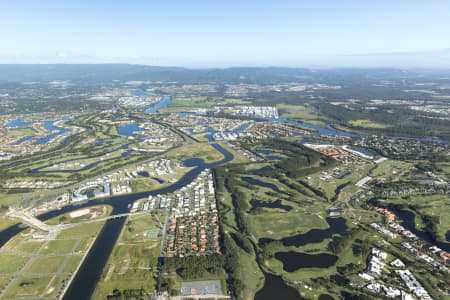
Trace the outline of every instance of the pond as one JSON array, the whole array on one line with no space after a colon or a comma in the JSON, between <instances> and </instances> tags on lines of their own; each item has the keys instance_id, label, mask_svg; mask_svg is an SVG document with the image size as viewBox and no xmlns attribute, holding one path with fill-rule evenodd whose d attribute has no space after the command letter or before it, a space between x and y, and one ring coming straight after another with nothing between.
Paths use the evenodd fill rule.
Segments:
<instances>
[{"instance_id":1,"label":"pond","mask_svg":"<svg viewBox=\"0 0 450 300\"><path fill-rule=\"evenodd\" d=\"M241 179L245 182L249 184L267 188L271 189L275 192L279 193L283 193L275 184L259 180L252 177L241 177Z\"/></svg>"},{"instance_id":2,"label":"pond","mask_svg":"<svg viewBox=\"0 0 450 300\"><path fill-rule=\"evenodd\" d=\"M278 208L287 211L289 211L293 209L293 207L288 205L283 205L281 200L277 200L273 202L262 201L254 199L252 199L251 198L250 203L252 206L252 210L255 208L259 207L266 208Z\"/></svg>"},{"instance_id":3,"label":"pond","mask_svg":"<svg viewBox=\"0 0 450 300\"><path fill-rule=\"evenodd\" d=\"M283 263L283 270L290 272L294 272L301 268L327 268L332 266L338 261L338 256L326 253L312 254L297 252L288 251L290 252L277 252L274 257L279 260Z\"/></svg>"},{"instance_id":4,"label":"pond","mask_svg":"<svg viewBox=\"0 0 450 300\"><path fill-rule=\"evenodd\" d=\"M347 229L346 220L343 218L333 218L327 217L326 220L330 227L326 229L312 229L305 233L299 234L281 239L284 246L294 246L299 247L311 243L318 243L322 242L325 238L331 238L333 234L343 234ZM268 238L259 238L259 245L264 245L270 242L274 241L274 239Z\"/></svg>"},{"instance_id":5,"label":"pond","mask_svg":"<svg viewBox=\"0 0 450 300\"><path fill-rule=\"evenodd\" d=\"M289 300L302 300L306 298L301 297L297 290L290 286L285 283L281 276L270 274L263 271L265 278L264 285L262 289L258 291L255 295L255 300L272 300L276 299Z\"/></svg>"},{"instance_id":6,"label":"pond","mask_svg":"<svg viewBox=\"0 0 450 300\"><path fill-rule=\"evenodd\" d=\"M258 169L254 169L247 171L251 174L254 175L262 174L261 173L273 171L273 168L269 166L266 166L262 167Z\"/></svg>"},{"instance_id":7,"label":"pond","mask_svg":"<svg viewBox=\"0 0 450 300\"><path fill-rule=\"evenodd\" d=\"M143 177L150 177L150 174L146 171L140 171L142 172L137 172L137 174Z\"/></svg>"},{"instance_id":8,"label":"pond","mask_svg":"<svg viewBox=\"0 0 450 300\"><path fill-rule=\"evenodd\" d=\"M318 299L319 300L335 300L333 297L327 294L321 294Z\"/></svg>"},{"instance_id":9,"label":"pond","mask_svg":"<svg viewBox=\"0 0 450 300\"><path fill-rule=\"evenodd\" d=\"M267 149L260 149L256 150L256 153L264 155L269 155L273 153L273 150Z\"/></svg>"},{"instance_id":10,"label":"pond","mask_svg":"<svg viewBox=\"0 0 450 300\"><path fill-rule=\"evenodd\" d=\"M125 124L127 125L123 125L118 128L118 133L123 136L130 137L134 136L135 133L143 130L137 125L139 124Z\"/></svg>"}]
</instances>

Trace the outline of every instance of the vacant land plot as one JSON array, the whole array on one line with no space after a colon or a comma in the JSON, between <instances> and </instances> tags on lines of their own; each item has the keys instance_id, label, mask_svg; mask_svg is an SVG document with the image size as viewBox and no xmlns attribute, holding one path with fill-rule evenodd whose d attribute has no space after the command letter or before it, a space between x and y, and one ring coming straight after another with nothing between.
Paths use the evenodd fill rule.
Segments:
<instances>
[{"instance_id":1,"label":"vacant land plot","mask_svg":"<svg viewBox=\"0 0 450 300\"><path fill-rule=\"evenodd\" d=\"M65 278L58 276L45 276L41 277L26 277L18 279L3 297L6 299L29 298L34 298L45 297L54 298L58 291L58 287L61 286L62 282Z\"/></svg>"},{"instance_id":2,"label":"vacant land plot","mask_svg":"<svg viewBox=\"0 0 450 300\"><path fill-rule=\"evenodd\" d=\"M17 273L25 264L27 260L28 262L28 257L20 256L16 255L12 255L0 253L0 274L13 274Z\"/></svg>"},{"instance_id":3,"label":"vacant land plot","mask_svg":"<svg viewBox=\"0 0 450 300\"><path fill-rule=\"evenodd\" d=\"M223 293L222 290L221 281L219 280L209 280L207 281L197 281L183 282L181 286L181 290L180 291L182 296L199 295L204 295L211 294L218 295Z\"/></svg>"},{"instance_id":4,"label":"vacant land plot","mask_svg":"<svg viewBox=\"0 0 450 300\"><path fill-rule=\"evenodd\" d=\"M158 235L161 229L160 216L151 214L139 216L129 217L112 252L104 269L99 282L93 295L93 299L103 299L115 289L122 290L142 290L148 294L152 292L154 284L154 275L156 271L157 260L161 249L161 237Z\"/></svg>"},{"instance_id":5,"label":"vacant land plot","mask_svg":"<svg viewBox=\"0 0 450 300\"><path fill-rule=\"evenodd\" d=\"M29 267L25 270L23 271L27 274L37 274L56 273L62 264L66 257L64 256L55 256L51 257L39 257L35 259Z\"/></svg>"},{"instance_id":6,"label":"vacant land plot","mask_svg":"<svg viewBox=\"0 0 450 300\"><path fill-rule=\"evenodd\" d=\"M77 243L79 241L75 240L52 240L54 241L49 241L42 251L41 254L64 254L72 252L72 250Z\"/></svg>"},{"instance_id":7,"label":"vacant land plot","mask_svg":"<svg viewBox=\"0 0 450 300\"><path fill-rule=\"evenodd\" d=\"M96 237L101 228L102 228L103 222L92 222L94 223L90 223L84 224L63 230L58 234L57 239L74 239L92 237Z\"/></svg>"},{"instance_id":8,"label":"vacant land plot","mask_svg":"<svg viewBox=\"0 0 450 300\"><path fill-rule=\"evenodd\" d=\"M43 243L43 240L29 240L27 241L21 242L16 248L15 250L21 252L30 254L36 252Z\"/></svg>"},{"instance_id":9,"label":"vacant land plot","mask_svg":"<svg viewBox=\"0 0 450 300\"><path fill-rule=\"evenodd\" d=\"M223 155L209 144L203 143L201 144L189 144L185 146L179 148L175 151L169 153L169 156L182 161L187 159L194 158L200 158L205 160L205 162L214 162L223 159Z\"/></svg>"},{"instance_id":10,"label":"vacant land plot","mask_svg":"<svg viewBox=\"0 0 450 300\"><path fill-rule=\"evenodd\" d=\"M321 126L325 126L329 123L324 117L319 115L315 113L314 109L310 107L306 107L302 105L298 105L278 104L277 107L281 116L287 118L294 119L298 120Z\"/></svg>"}]
</instances>

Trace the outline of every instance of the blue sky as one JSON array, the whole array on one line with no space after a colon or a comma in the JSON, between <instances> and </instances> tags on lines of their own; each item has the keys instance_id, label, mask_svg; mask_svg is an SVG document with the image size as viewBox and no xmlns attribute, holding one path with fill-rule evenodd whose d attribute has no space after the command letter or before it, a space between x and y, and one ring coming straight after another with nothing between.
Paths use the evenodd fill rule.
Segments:
<instances>
[{"instance_id":1,"label":"blue sky","mask_svg":"<svg viewBox=\"0 0 450 300\"><path fill-rule=\"evenodd\" d=\"M205 67L210 66L265 65L297 66L370 65L371 61L382 60L388 53L408 53L409 60L404 63L422 63L419 57L435 55L444 49L450 49L450 0L375 0L371 1L321 0L302 1L274 0L241 1L229 0L163 0L119 1L89 0L68 1L62 0L9 0L0 2L0 62L120 62ZM390 59L385 58L384 63L388 64Z\"/></svg>"}]
</instances>

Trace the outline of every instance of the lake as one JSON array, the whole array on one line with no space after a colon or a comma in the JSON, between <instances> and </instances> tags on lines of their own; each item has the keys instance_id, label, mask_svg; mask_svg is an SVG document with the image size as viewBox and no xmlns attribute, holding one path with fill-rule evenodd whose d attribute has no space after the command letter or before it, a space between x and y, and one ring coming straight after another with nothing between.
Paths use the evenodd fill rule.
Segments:
<instances>
[{"instance_id":1,"label":"lake","mask_svg":"<svg viewBox=\"0 0 450 300\"><path fill-rule=\"evenodd\" d=\"M338 256L326 253L312 254L297 252L288 251L290 252L277 252L274 257L279 260L283 263L283 270L290 272L294 272L301 268L327 268L332 266L338 261Z\"/></svg>"}]
</instances>

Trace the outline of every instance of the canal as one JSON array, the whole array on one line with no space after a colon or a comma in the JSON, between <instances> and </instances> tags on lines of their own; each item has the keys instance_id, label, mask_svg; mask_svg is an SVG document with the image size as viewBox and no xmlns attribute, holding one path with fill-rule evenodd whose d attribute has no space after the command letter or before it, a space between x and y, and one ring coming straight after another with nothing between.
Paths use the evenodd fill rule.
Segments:
<instances>
[{"instance_id":1,"label":"canal","mask_svg":"<svg viewBox=\"0 0 450 300\"><path fill-rule=\"evenodd\" d=\"M93 292L104 267L125 222L125 218L120 218L107 221L98 236L66 293L63 299L89 299ZM150 195L165 194L173 192L189 184L206 168L212 168L232 160L234 156L218 144L211 145L225 157L222 160L211 163L206 163L201 159L195 158L185 161L184 165L195 168L188 172L177 182L169 186L156 190L131 194L112 197L104 199L93 200L79 204L66 206L59 210L51 211L37 217L42 221L47 220L72 211L101 204L113 206L112 214L117 214L129 212L129 205L138 199L147 197ZM4 245L7 241L24 230L24 226L14 225L0 232L0 247Z\"/></svg>"}]
</instances>

